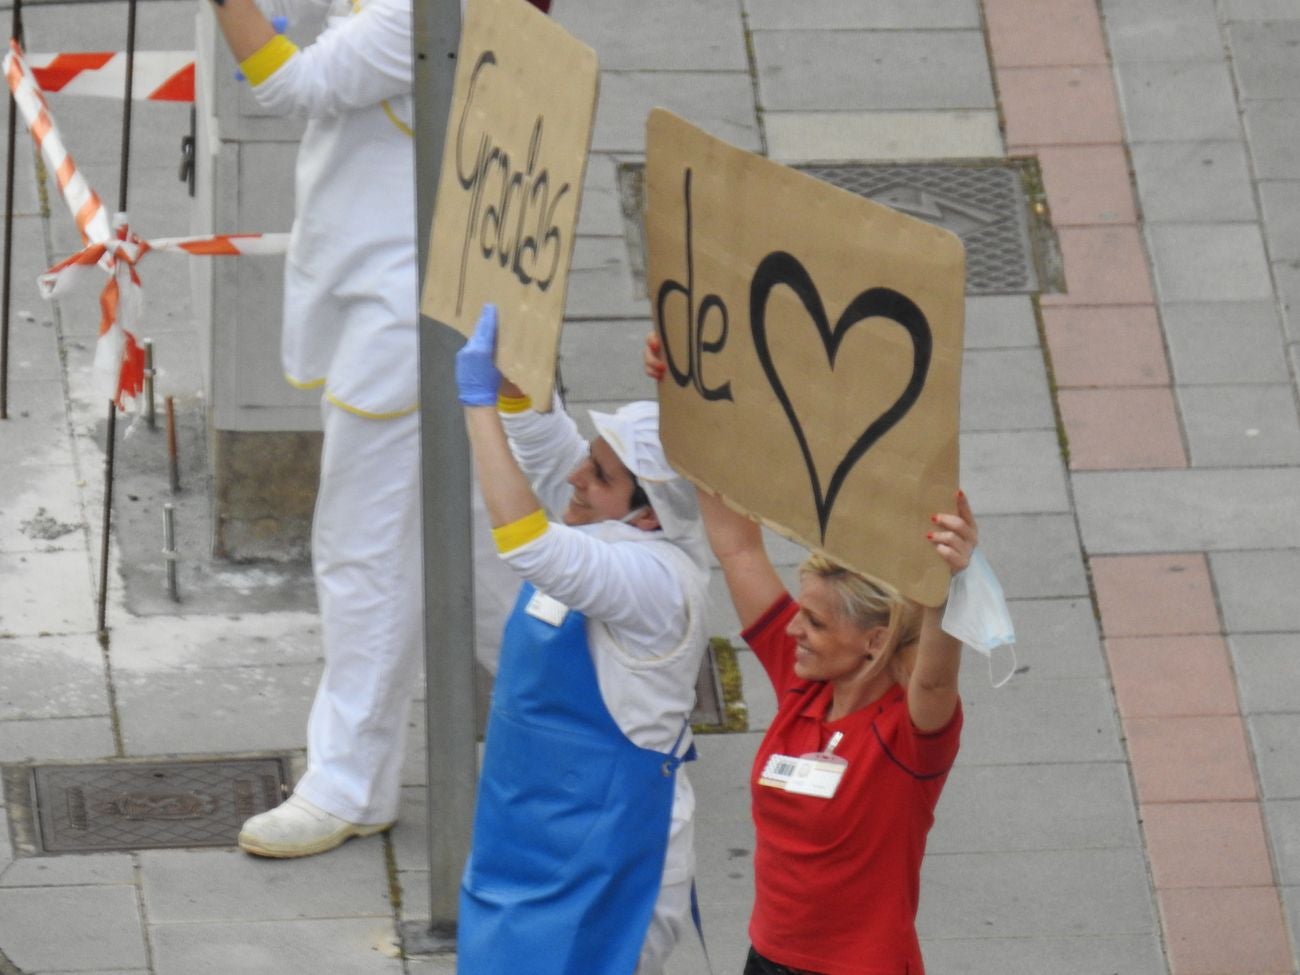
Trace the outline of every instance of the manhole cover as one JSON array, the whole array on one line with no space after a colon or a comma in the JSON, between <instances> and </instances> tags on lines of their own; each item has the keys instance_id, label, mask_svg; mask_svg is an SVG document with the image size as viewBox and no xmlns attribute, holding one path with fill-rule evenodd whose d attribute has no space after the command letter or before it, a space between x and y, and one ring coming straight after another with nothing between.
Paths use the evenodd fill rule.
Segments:
<instances>
[{"instance_id":1,"label":"manhole cover","mask_svg":"<svg viewBox=\"0 0 1300 975\"><path fill-rule=\"evenodd\" d=\"M118 762L88 765L46 765L6 771L10 806L21 806L24 800L34 805L31 821L33 852L54 853L234 845L240 826L247 817L276 806L287 793L286 763L280 758L174 762Z\"/></svg>"},{"instance_id":2,"label":"manhole cover","mask_svg":"<svg viewBox=\"0 0 1300 975\"><path fill-rule=\"evenodd\" d=\"M1030 201L1025 183L1037 183L1033 160L1011 160L965 165L933 163L901 164L834 164L793 166L800 171L953 232L965 243L967 258L967 291L968 295L1028 293L1047 289L1038 274L1034 242L1051 245L1047 228L1037 224L1041 207ZM643 163L623 163L619 169L620 189L632 265L639 284L644 285L644 241L640 215L644 207ZM1052 260L1047 254L1042 261L1050 268Z\"/></svg>"}]
</instances>

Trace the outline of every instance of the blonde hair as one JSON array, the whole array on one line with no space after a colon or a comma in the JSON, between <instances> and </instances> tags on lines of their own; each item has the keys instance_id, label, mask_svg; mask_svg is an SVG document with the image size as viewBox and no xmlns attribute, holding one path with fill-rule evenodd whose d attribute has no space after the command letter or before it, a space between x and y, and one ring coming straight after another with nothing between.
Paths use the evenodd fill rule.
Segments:
<instances>
[{"instance_id":1,"label":"blonde hair","mask_svg":"<svg viewBox=\"0 0 1300 975\"><path fill-rule=\"evenodd\" d=\"M843 618L862 630L884 626L887 632L885 650L873 665L872 672L878 672L889 665L896 680L906 682L910 675L920 632L922 615L920 606L886 583L872 579L836 563L821 554L813 553L798 567L800 576L813 576L826 582L836 595Z\"/></svg>"}]
</instances>

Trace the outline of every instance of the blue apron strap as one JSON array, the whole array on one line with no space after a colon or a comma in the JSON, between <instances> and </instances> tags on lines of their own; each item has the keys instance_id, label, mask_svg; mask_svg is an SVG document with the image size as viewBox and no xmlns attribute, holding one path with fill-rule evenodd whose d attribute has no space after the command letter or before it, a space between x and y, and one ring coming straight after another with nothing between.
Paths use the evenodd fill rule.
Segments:
<instances>
[{"instance_id":1,"label":"blue apron strap","mask_svg":"<svg viewBox=\"0 0 1300 975\"><path fill-rule=\"evenodd\" d=\"M683 720L682 727L662 767L663 775L668 776L674 774L678 767L685 762L695 761L698 755L693 741L685 753L680 756L676 755L689 726L689 718Z\"/></svg>"},{"instance_id":2,"label":"blue apron strap","mask_svg":"<svg viewBox=\"0 0 1300 975\"><path fill-rule=\"evenodd\" d=\"M702 917L698 900L696 883L692 878L691 895L691 914L703 951L709 975L714 975L703 930Z\"/></svg>"}]
</instances>

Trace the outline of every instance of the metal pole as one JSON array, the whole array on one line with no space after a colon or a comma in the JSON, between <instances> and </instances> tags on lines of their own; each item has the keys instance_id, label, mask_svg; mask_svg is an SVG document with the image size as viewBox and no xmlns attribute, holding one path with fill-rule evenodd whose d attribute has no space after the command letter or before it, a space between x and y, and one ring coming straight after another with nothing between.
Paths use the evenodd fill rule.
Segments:
<instances>
[{"instance_id":1,"label":"metal pole","mask_svg":"<svg viewBox=\"0 0 1300 975\"><path fill-rule=\"evenodd\" d=\"M145 338L141 343L144 355L144 398L145 418L148 429L152 431L156 428L156 412L154 379L155 375L154 360L154 352L152 340Z\"/></svg>"},{"instance_id":2,"label":"metal pole","mask_svg":"<svg viewBox=\"0 0 1300 975\"><path fill-rule=\"evenodd\" d=\"M101 535L101 550L97 615L99 637L102 643L107 637L106 614L108 579L108 563L115 459L116 401L110 400L107 414L104 475L104 492ZM133 66L135 45L137 0L129 0L127 28L123 120L120 161L118 212L126 213L128 205L128 187L133 84Z\"/></svg>"},{"instance_id":3,"label":"metal pole","mask_svg":"<svg viewBox=\"0 0 1300 975\"><path fill-rule=\"evenodd\" d=\"M455 396L453 358L463 339L450 328L422 317L419 346L423 538L425 610L426 722L428 741L428 838L430 869L430 921L418 931L402 931L409 952L446 952L454 950L460 876L469 850L477 779L472 549L470 526L470 454L461 410ZM421 280L427 259L429 231L448 121L460 31L460 0L438 0L413 5L416 208Z\"/></svg>"},{"instance_id":4,"label":"metal pole","mask_svg":"<svg viewBox=\"0 0 1300 975\"><path fill-rule=\"evenodd\" d=\"M6 169L6 197L4 227L4 242L3 293L0 298L4 306L0 310L0 419L8 419L9 337L10 330L14 193L16 139L16 103L11 91L8 102L8 139ZM21 0L13 0L11 36L22 44Z\"/></svg>"}]
</instances>

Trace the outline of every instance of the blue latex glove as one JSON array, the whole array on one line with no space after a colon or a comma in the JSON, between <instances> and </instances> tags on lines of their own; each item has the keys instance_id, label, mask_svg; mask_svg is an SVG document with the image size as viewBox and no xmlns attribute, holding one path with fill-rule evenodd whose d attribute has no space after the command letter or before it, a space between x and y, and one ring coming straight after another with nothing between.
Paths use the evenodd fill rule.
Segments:
<instances>
[{"instance_id":1,"label":"blue latex glove","mask_svg":"<svg viewBox=\"0 0 1300 975\"><path fill-rule=\"evenodd\" d=\"M493 360L496 341L497 323L497 312L494 305L485 303L472 337L456 354L455 373L459 400L465 406L496 406L502 377Z\"/></svg>"}]
</instances>

